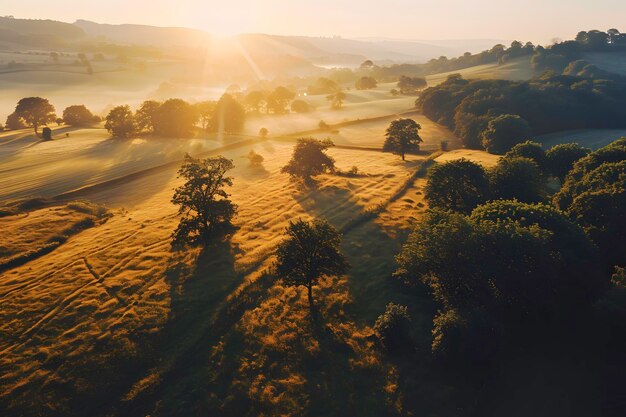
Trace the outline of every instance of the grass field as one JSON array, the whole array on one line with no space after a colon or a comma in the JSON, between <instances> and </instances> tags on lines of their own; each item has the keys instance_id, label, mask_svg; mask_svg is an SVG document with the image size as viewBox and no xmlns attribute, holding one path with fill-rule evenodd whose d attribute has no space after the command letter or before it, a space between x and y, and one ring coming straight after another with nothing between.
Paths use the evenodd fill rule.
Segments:
<instances>
[{"instance_id":1,"label":"grass field","mask_svg":"<svg viewBox=\"0 0 626 417\"><path fill-rule=\"evenodd\" d=\"M535 139L544 145L545 149L561 143L576 143L594 150L605 146L619 138L626 136L626 129L583 129L581 130L575 130L560 132L537 136Z\"/></svg>"},{"instance_id":2,"label":"grass field","mask_svg":"<svg viewBox=\"0 0 626 417\"><path fill-rule=\"evenodd\" d=\"M530 59L526 57L515 59L502 65L496 64L498 63L481 65L454 71L430 75L425 78L430 86L436 85L444 81L451 74L460 73L466 79L495 79L518 80L526 80L530 79L535 75L530 65Z\"/></svg>"}]
</instances>

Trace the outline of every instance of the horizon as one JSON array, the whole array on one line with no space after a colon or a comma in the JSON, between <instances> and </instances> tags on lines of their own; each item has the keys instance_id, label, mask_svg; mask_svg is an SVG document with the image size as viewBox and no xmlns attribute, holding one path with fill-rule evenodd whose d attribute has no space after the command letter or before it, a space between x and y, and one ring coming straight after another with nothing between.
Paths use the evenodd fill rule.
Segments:
<instances>
[{"instance_id":1,"label":"horizon","mask_svg":"<svg viewBox=\"0 0 626 417\"><path fill-rule=\"evenodd\" d=\"M482 0L468 4L459 0L453 0L443 5L425 5L403 0L392 0L382 5L368 5L358 10L354 1L338 1L322 0L313 5L299 2L284 4L279 0L233 0L227 4L207 5L195 0L158 0L154 1L140 0L128 4L120 0L112 0L105 5L86 3L76 0L64 0L63 7L40 0L26 0L4 8L3 15L23 19L47 19L73 23L78 20L86 20L98 23L116 25L124 24L197 29L218 36L258 33L281 36L334 37L362 40L379 39L401 41L500 40L530 41L537 44L548 44L558 39L573 39L579 30L619 28L622 23L618 17L626 13L626 4L615 0L603 0L590 4L579 1L553 0L548 3L539 0L532 0L519 9L513 0L500 1ZM550 26L533 24L539 16L543 20L552 22ZM331 6L334 11L332 16L322 13ZM446 34L440 32L442 22L446 22ZM248 10L245 16L241 16L240 10ZM293 16L307 16L307 19L298 19ZM125 11L123 15L117 12L121 9ZM370 23L376 18L376 26ZM508 17L515 12L514 19ZM200 9L207 13L198 13Z\"/></svg>"}]
</instances>

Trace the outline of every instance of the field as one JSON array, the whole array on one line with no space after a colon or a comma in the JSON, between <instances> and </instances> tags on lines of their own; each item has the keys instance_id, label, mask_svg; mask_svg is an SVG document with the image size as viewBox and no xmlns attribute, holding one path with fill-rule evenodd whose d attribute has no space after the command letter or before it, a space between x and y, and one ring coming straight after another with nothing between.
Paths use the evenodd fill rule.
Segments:
<instances>
[{"instance_id":1,"label":"field","mask_svg":"<svg viewBox=\"0 0 626 417\"><path fill-rule=\"evenodd\" d=\"M268 415L297 414L305 410L322 413L335 407L341 395L357 383L358 390L372 396L369 402L354 401L346 406L359 415L379 415L398 407L402 371L382 361L370 328L387 303L410 298L389 280L401 242L426 208L422 192L427 157L409 154L404 162L398 156L380 153L386 127L399 113L416 119L423 126L424 150L436 150L441 140L449 140L451 149L459 145L454 135L411 110L414 97L391 98L386 85L375 91L349 93L344 109L331 112L323 97L312 97L320 103L315 114L252 118L246 135L221 137L203 134L192 139L142 138L115 140L99 127L81 130L63 126L53 128L53 142L41 142L29 130L0 133L0 200L15 201L36 196L48 198L4 207L0 223L11 239L2 246L0 262L22 256L23 260L0 273L0 403L19 410L32 409L70 414L86 409L109 415L188 415L200 409L237 415L238 407L274 410ZM223 155L234 160L232 198L239 208L232 237L205 250L173 251L169 243L179 216L170 201L174 188L181 183L175 175L185 151L195 156ZM344 233L343 249L352 266L347 276L323 282L314 292L323 321L310 326L305 293L283 285L271 272L272 254L290 220L324 218ZM296 136L293 131L311 131L311 136L332 137L338 146L329 150L341 173L321 175L312 189L292 182L280 170L290 157ZM446 407L445 390L438 390L439 378L428 376L431 386L420 395L426 409ZM422 324L424 346L430 343L431 302L425 299L413 316ZM252 167L245 156L253 149L264 157L263 167ZM321 118L334 125L327 133L315 130ZM267 125L271 132L268 140L257 137L258 127ZM241 405L238 398L244 395L256 405ZM359 174L340 174L357 165Z\"/></svg>"},{"instance_id":2,"label":"field","mask_svg":"<svg viewBox=\"0 0 626 417\"><path fill-rule=\"evenodd\" d=\"M449 72L431 75L426 77L429 86L440 84L451 74L460 73L466 79L493 79L518 80L529 80L535 75L531 67L529 58L518 58L501 65L496 64L498 63L481 65Z\"/></svg>"},{"instance_id":3,"label":"field","mask_svg":"<svg viewBox=\"0 0 626 417\"><path fill-rule=\"evenodd\" d=\"M545 149L561 143L576 143L594 150L605 146L619 138L626 136L626 130L622 129L583 129L579 130L576 130L560 132L537 136L535 139L544 145Z\"/></svg>"}]
</instances>

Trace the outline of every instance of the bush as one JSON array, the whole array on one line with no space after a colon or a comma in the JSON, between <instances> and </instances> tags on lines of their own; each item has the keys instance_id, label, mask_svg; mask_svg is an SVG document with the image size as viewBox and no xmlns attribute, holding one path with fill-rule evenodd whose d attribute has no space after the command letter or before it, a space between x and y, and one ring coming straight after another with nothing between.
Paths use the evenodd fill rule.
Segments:
<instances>
[{"instance_id":1,"label":"bush","mask_svg":"<svg viewBox=\"0 0 626 417\"><path fill-rule=\"evenodd\" d=\"M486 201L489 193L489 183L483 167L465 158L438 164L429 169L427 184L425 188L425 198L429 203L430 207L469 213L478 205Z\"/></svg>"},{"instance_id":2,"label":"bush","mask_svg":"<svg viewBox=\"0 0 626 417\"><path fill-rule=\"evenodd\" d=\"M377 318L374 327L375 332L385 349L390 352L401 350L407 347L412 343L410 335L410 327L411 319L406 306L389 303L386 307L385 312Z\"/></svg>"},{"instance_id":3,"label":"bush","mask_svg":"<svg viewBox=\"0 0 626 417\"><path fill-rule=\"evenodd\" d=\"M510 149L504 156L506 158L516 158L518 157L531 159L535 162L542 172L547 172L547 161L545 152L539 143L535 142L529 140L522 143L517 144Z\"/></svg>"},{"instance_id":4,"label":"bush","mask_svg":"<svg viewBox=\"0 0 626 417\"><path fill-rule=\"evenodd\" d=\"M566 176L573 167L575 162L588 155L591 151L588 149L574 143L569 143L567 144L560 144L553 147L546 152L546 162L549 173L560 180L562 184Z\"/></svg>"},{"instance_id":5,"label":"bush","mask_svg":"<svg viewBox=\"0 0 626 417\"><path fill-rule=\"evenodd\" d=\"M526 121L519 116L515 115L505 114L497 117L489 121L486 129L482 134L482 143L484 147L488 152L498 154L503 154L509 151L515 145L529 138L532 134L532 130Z\"/></svg>"},{"instance_id":6,"label":"bush","mask_svg":"<svg viewBox=\"0 0 626 417\"><path fill-rule=\"evenodd\" d=\"M495 199L502 199L507 200L516 199L521 202L530 203L543 201L546 197L546 190L543 177L539 168L533 160L526 158L514 158L501 158L498 164L487 172L490 186L491 197Z\"/></svg>"}]
</instances>

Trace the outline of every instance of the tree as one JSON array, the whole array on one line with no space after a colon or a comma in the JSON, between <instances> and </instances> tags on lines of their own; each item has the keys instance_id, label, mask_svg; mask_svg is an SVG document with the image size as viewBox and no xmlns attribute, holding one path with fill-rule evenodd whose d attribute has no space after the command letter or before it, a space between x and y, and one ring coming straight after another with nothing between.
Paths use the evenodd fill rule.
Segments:
<instances>
[{"instance_id":1,"label":"tree","mask_svg":"<svg viewBox=\"0 0 626 417\"><path fill-rule=\"evenodd\" d=\"M399 89L401 94L415 94L418 90L423 88L427 86L426 80L422 77L410 77L401 75L398 82L397 86Z\"/></svg>"},{"instance_id":2,"label":"tree","mask_svg":"<svg viewBox=\"0 0 626 417\"><path fill-rule=\"evenodd\" d=\"M532 160L527 158L501 158L497 165L488 170L488 176L492 198L497 199L516 199L521 202L528 203L539 202L544 200L546 196L546 192L543 178L540 170L536 163Z\"/></svg>"},{"instance_id":3,"label":"tree","mask_svg":"<svg viewBox=\"0 0 626 417\"><path fill-rule=\"evenodd\" d=\"M399 350L407 345L411 343L410 336L410 329L411 319L407 307L393 303L389 303L386 307L385 312L377 318L374 326L374 330L380 341L387 351L391 352Z\"/></svg>"},{"instance_id":4,"label":"tree","mask_svg":"<svg viewBox=\"0 0 626 417\"><path fill-rule=\"evenodd\" d=\"M274 110L272 111L277 114L282 114L286 112L286 108L289 102L295 98L295 92L292 91L282 86L278 86L273 92L268 95L267 99L267 103L268 109Z\"/></svg>"},{"instance_id":5,"label":"tree","mask_svg":"<svg viewBox=\"0 0 626 417\"><path fill-rule=\"evenodd\" d=\"M15 113L11 113L7 118L5 124L7 129L12 130L18 130L26 128L27 126L24 121L20 116Z\"/></svg>"},{"instance_id":6,"label":"tree","mask_svg":"<svg viewBox=\"0 0 626 417\"><path fill-rule=\"evenodd\" d=\"M251 91L245 96L244 102L250 112L259 113L261 108L262 103L265 102L266 94L261 91Z\"/></svg>"},{"instance_id":7,"label":"tree","mask_svg":"<svg viewBox=\"0 0 626 417\"><path fill-rule=\"evenodd\" d=\"M251 166L257 168L261 166L264 160L263 156L257 153L253 150L251 150L248 155L247 157Z\"/></svg>"},{"instance_id":8,"label":"tree","mask_svg":"<svg viewBox=\"0 0 626 417\"><path fill-rule=\"evenodd\" d=\"M375 65L374 65L373 61L368 59L369 60L365 60L360 66L360 68L365 70L369 70L373 69Z\"/></svg>"},{"instance_id":9,"label":"tree","mask_svg":"<svg viewBox=\"0 0 626 417\"><path fill-rule=\"evenodd\" d=\"M487 128L482 135L482 142L484 147L488 152L498 154L504 154L517 144L529 138L532 134L532 130L526 121L519 116L515 115L506 114L496 117L488 122Z\"/></svg>"},{"instance_id":10,"label":"tree","mask_svg":"<svg viewBox=\"0 0 626 417\"><path fill-rule=\"evenodd\" d=\"M375 78L368 76L364 76L357 80L355 84L355 88L358 90L367 90L372 89L377 87L377 82Z\"/></svg>"},{"instance_id":11,"label":"tree","mask_svg":"<svg viewBox=\"0 0 626 417\"><path fill-rule=\"evenodd\" d=\"M428 181L425 190L425 197L430 207L457 211L468 214L477 206L487 200L489 192L489 183L484 169L477 164L464 158L439 164L431 168L428 173Z\"/></svg>"},{"instance_id":12,"label":"tree","mask_svg":"<svg viewBox=\"0 0 626 417\"><path fill-rule=\"evenodd\" d=\"M199 119L201 128L204 130L208 129L209 125L217 104L215 101L204 101L198 102L193 104L193 107Z\"/></svg>"},{"instance_id":13,"label":"tree","mask_svg":"<svg viewBox=\"0 0 626 417\"><path fill-rule=\"evenodd\" d=\"M542 172L548 172L546 154L545 152L539 143L535 142L529 140L522 143L519 143L512 147L504 156L506 158L514 158L518 157L531 159L535 162Z\"/></svg>"},{"instance_id":14,"label":"tree","mask_svg":"<svg viewBox=\"0 0 626 417\"><path fill-rule=\"evenodd\" d=\"M153 133L155 132L155 126L157 123L157 114L161 106L160 102L153 100L148 100L143 102L139 108L135 113L135 119L138 130L147 130Z\"/></svg>"},{"instance_id":15,"label":"tree","mask_svg":"<svg viewBox=\"0 0 626 417\"><path fill-rule=\"evenodd\" d=\"M276 272L278 276L282 277L286 285L295 286L303 286L307 288L309 305L313 310L313 303L312 287L323 277L343 275L347 271L348 265L346 260L340 251L341 238L339 233L325 221L317 220L310 223L302 220L298 220L294 222L292 220L286 230L286 239L280 243L276 251Z\"/></svg>"},{"instance_id":16,"label":"tree","mask_svg":"<svg viewBox=\"0 0 626 417\"><path fill-rule=\"evenodd\" d=\"M328 139L322 141L312 138L300 138L294 148L291 160L282 168L281 172L289 174L293 178L299 178L305 181L305 183L310 183L313 176L329 171L335 171L334 159L325 153L326 150L334 145L332 141Z\"/></svg>"},{"instance_id":17,"label":"tree","mask_svg":"<svg viewBox=\"0 0 626 417\"><path fill-rule=\"evenodd\" d=\"M555 320L566 321L577 311L592 304L606 284L607 277L599 272L598 251L580 228L551 206L540 204L529 205L513 201L496 201L477 207L470 216L448 211L431 210L410 236L397 258L399 267L395 275L411 285L422 283L430 287L434 298L444 308L435 320L433 350L458 347L459 343L481 357L481 348L486 340L489 347L497 331L507 331L510 338L523 330L546 326Z\"/></svg>"},{"instance_id":18,"label":"tree","mask_svg":"<svg viewBox=\"0 0 626 417\"><path fill-rule=\"evenodd\" d=\"M15 109L14 113L28 125L33 127L36 135L38 135L38 126L45 125L50 122L54 122L56 118L54 106L51 105L48 100L40 97L30 97L28 98L24 98L19 101Z\"/></svg>"},{"instance_id":19,"label":"tree","mask_svg":"<svg viewBox=\"0 0 626 417\"><path fill-rule=\"evenodd\" d=\"M178 177L184 179L185 183L176 189L172 200L173 204L180 206L178 212L181 217L179 224L172 236L174 246L201 243L208 244L210 240L228 230L231 225L232 218L236 214L237 206L229 200L229 194L225 191L225 187L232 186L232 177L226 176L226 172L234 168L233 161L220 156L201 160L193 158L187 154L181 167L178 172Z\"/></svg>"},{"instance_id":20,"label":"tree","mask_svg":"<svg viewBox=\"0 0 626 417\"><path fill-rule=\"evenodd\" d=\"M181 99L169 99L159 106L155 113L153 121L155 134L160 136L169 137L189 137L193 135L194 126L198 119L198 115L193 106Z\"/></svg>"},{"instance_id":21,"label":"tree","mask_svg":"<svg viewBox=\"0 0 626 417\"><path fill-rule=\"evenodd\" d=\"M314 84L307 87L307 93L310 95L331 94L340 89L339 85L334 81L328 78L320 77Z\"/></svg>"},{"instance_id":22,"label":"tree","mask_svg":"<svg viewBox=\"0 0 626 417\"><path fill-rule=\"evenodd\" d=\"M63 118L58 117L55 121L57 125L57 126L61 126L64 122Z\"/></svg>"},{"instance_id":23,"label":"tree","mask_svg":"<svg viewBox=\"0 0 626 417\"><path fill-rule=\"evenodd\" d=\"M606 266L610 268L616 265L626 265L626 211L626 158L618 162L604 162L586 172L580 179L576 179L573 171L567 176L562 188L554 197L555 204L564 211L578 224L582 227L602 251L606 260ZM583 164L594 157L595 152L577 162L574 169L579 168Z\"/></svg>"},{"instance_id":24,"label":"tree","mask_svg":"<svg viewBox=\"0 0 626 417\"><path fill-rule=\"evenodd\" d=\"M327 96L326 99L331 102L331 108L336 110L340 109L343 105L344 100L346 99L346 94L341 91L337 91Z\"/></svg>"},{"instance_id":25,"label":"tree","mask_svg":"<svg viewBox=\"0 0 626 417\"><path fill-rule=\"evenodd\" d=\"M95 121L94 115L83 105L74 105L66 108L63 112L63 116L62 121L66 124L72 126L82 126L90 124Z\"/></svg>"},{"instance_id":26,"label":"tree","mask_svg":"<svg viewBox=\"0 0 626 417\"><path fill-rule=\"evenodd\" d=\"M546 153L546 161L549 173L559 179L563 183L566 176L573 167L575 162L588 155L591 151L590 149L581 147L580 145L573 143L568 143L566 144L559 144L549 149Z\"/></svg>"},{"instance_id":27,"label":"tree","mask_svg":"<svg viewBox=\"0 0 626 417\"><path fill-rule=\"evenodd\" d=\"M210 129L215 132L222 132L233 133L240 132L243 128L245 121L245 111L242 105L229 94L224 94L217 103L211 122Z\"/></svg>"},{"instance_id":28,"label":"tree","mask_svg":"<svg viewBox=\"0 0 626 417\"><path fill-rule=\"evenodd\" d=\"M399 119L391 122L391 123L386 132L386 139L383 148L383 152L390 152L396 154L401 155L403 162L405 159L405 154L408 152L415 152L419 151L419 144L423 141L419 135L420 125L411 119Z\"/></svg>"},{"instance_id":29,"label":"tree","mask_svg":"<svg viewBox=\"0 0 626 417\"><path fill-rule=\"evenodd\" d=\"M113 137L120 138L125 138L135 133L136 129L135 120L132 112L128 104L123 106L118 106L113 108L106 117L105 122L105 129L111 133Z\"/></svg>"},{"instance_id":30,"label":"tree","mask_svg":"<svg viewBox=\"0 0 626 417\"><path fill-rule=\"evenodd\" d=\"M269 132L269 130L267 128L263 127L259 130L259 136L262 138L266 138L268 136Z\"/></svg>"},{"instance_id":31,"label":"tree","mask_svg":"<svg viewBox=\"0 0 626 417\"><path fill-rule=\"evenodd\" d=\"M296 113L305 113L309 112L313 109L312 108L306 101L302 100L294 100L291 104L291 110Z\"/></svg>"}]
</instances>

